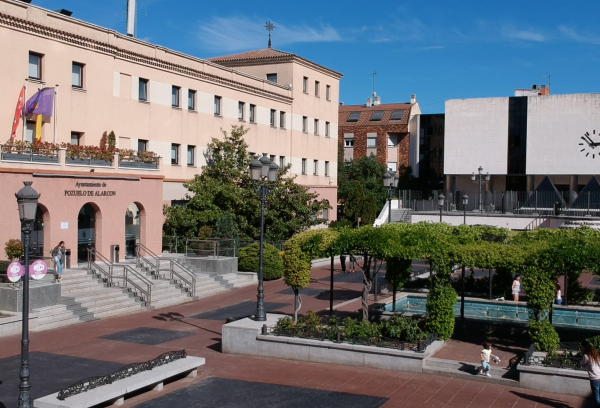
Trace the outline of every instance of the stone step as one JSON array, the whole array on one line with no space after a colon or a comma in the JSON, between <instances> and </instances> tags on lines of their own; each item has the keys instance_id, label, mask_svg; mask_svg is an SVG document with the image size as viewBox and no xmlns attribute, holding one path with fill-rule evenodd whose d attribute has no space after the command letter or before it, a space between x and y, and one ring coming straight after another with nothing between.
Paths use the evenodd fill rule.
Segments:
<instances>
[{"instance_id":1,"label":"stone step","mask_svg":"<svg viewBox=\"0 0 600 408\"><path fill-rule=\"evenodd\" d=\"M70 303L66 304L68 310L76 311L84 309L94 313L101 310L106 307L111 307L114 309L121 307L127 307L132 304L139 307L139 305L134 298L124 297L126 298L109 298L97 301L81 301L77 299L72 300Z\"/></svg>"}]
</instances>

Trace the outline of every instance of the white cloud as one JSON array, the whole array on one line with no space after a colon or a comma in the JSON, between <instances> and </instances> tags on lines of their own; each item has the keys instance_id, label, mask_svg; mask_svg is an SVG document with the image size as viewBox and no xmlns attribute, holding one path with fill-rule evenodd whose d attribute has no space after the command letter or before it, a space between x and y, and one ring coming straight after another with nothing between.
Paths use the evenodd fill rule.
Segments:
<instances>
[{"instance_id":1,"label":"white cloud","mask_svg":"<svg viewBox=\"0 0 600 408\"><path fill-rule=\"evenodd\" d=\"M502 26L501 29L503 36L509 39L531 41L542 42L546 40L545 36L540 32L533 29L520 30L512 26Z\"/></svg>"},{"instance_id":2,"label":"white cloud","mask_svg":"<svg viewBox=\"0 0 600 408\"><path fill-rule=\"evenodd\" d=\"M420 47L420 49L425 50L443 49L446 47L439 45L435 45L437 46L428 46Z\"/></svg>"},{"instance_id":3,"label":"white cloud","mask_svg":"<svg viewBox=\"0 0 600 408\"><path fill-rule=\"evenodd\" d=\"M226 18L214 18L209 22L201 24L197 36L198 40L208 49L230 52L233 51L262 48L266 48L268 40L268 34L263 24L257 23L255 19L251 20L244 17L230 17ZM340 41L341 37L336 30L329 25L322 24L316 28L306 25L295 25L287 26L273 22L276 28L271 35L273 48L277 48L283 45L295 43L325 42Z\"/></svg>"},{"instance_id":4,"label":"white cloud","mask_svg":"<svg viewBox=\"0 0 600 408\"><path fill-rule=\"evenodd\" d=\"M565 38L576 42L587 43L596 45L600 45L600 36L596 34L597 35L591 34L580 34L573 28L562 25L557 28Z\"/></svg>"}]
</instances>

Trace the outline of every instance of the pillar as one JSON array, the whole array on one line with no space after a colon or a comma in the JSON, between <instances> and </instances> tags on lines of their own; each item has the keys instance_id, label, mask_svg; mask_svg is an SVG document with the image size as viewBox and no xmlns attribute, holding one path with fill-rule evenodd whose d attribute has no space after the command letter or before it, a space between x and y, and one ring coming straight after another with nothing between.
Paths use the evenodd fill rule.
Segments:
<instances>
[{"instance_id":1,"label":"pillar","mask_svg":"<svg viewBox=\"0 0 600 408\"><path fill-rule=\"evenodd\" d=\"M578 192L578 176L576 175L570 175L569 184L569 204L573 204L578 195L577 190Z\"/></svg>"}]
</instances>

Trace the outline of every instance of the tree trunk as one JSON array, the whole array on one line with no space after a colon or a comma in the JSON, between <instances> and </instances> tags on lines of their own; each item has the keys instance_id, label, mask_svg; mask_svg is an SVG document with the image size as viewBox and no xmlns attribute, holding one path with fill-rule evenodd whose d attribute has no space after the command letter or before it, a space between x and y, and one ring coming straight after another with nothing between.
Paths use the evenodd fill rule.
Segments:
<instances>
[{"instance_id":1,"label":"tree trunk","mask_svg":"<svg viewBox=\"0 0 600 408\"><path fill-rule=\"evenodd\" d=\"M371 263L371 257L365 253L364 257L363 272L363 284L362 307L362 319L366 319L368 321L369 317L368 304L368 296L370 292L372 286Z\"/></svg>"},{"instance_id":2,"label":"tree trunk","mask_svg":"<svg viewBox=\"0 0 600 408\"><path fill-rule=\"evenodd\" d=\"M302 305L301 299L299 293L299 288L293 287L294 295L295 296L294 303L294 322L296 323L297 321L298 313Z\"/></svg>"}]
</instances>

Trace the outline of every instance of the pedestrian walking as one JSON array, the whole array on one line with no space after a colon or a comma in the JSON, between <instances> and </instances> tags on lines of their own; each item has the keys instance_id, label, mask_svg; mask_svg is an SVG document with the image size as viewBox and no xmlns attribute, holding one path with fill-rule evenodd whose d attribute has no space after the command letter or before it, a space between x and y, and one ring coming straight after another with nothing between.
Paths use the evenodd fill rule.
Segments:
<instances>
[{"instance_id":1,"label":"pedestrian walking","mask_svg":"<svg viewBox=\"0 0 600 408\"><path fill-rule=\"evenodd\" d=\"M350 273L354 273L355 271L355 267L356 259L351 253L350 256Z\"/></svg>"},{"instance_id":2,"label":"pedestrian walking","mask_svg":"<svg viewBox=\"0 0 600 408\"><path fill-rule=\"evenodd\" d=\"M555 283L555 302L557 305L561 305L562 303L562 297L561 286L559 282L557 280Z\"/></svg>"},{"instance_id":3,"label":"pedestrian walking","mask_svg":"<svg viewBox=\"0 0 600 408\"><path fill-rule=\"evenodd\" d=\"M521 284L521 279L520 275L516 275L513 281L511 291L513 296L513 300L515 301L519 301L519 296Z\"/></svg>"},{"instance_id":4,"label":"pedestrian walking","mask_svg":"<svg viewBox=\"0 0 600 408\"><path fill-rule=\"evenodd\" d=\"M60 241L58 245L51 251L51 256L54 262L56 278L55 278L58 283L62 280L62 270L63 272L62 258L65 252L65 245L64 241Z\"/></svg>"},{"instance_id":5,"label":"pedestrian walking","mask_svg":"<svg viewBox=\"0 0 600 408\"><path fill-rule=\"evenodd\" d=\"M485 342L482 349L480 354L481 362L481 366L479 369L479 374L485 375L491 378L490 369L490 357L492 357L494 362L496 363L500 362L500 358L492 353L491 345L489 342Z\"/></svg>"},{"instance_id":6,"label":"pedestrian walking","mask_svg":"<svg viewBox=\"0 0 600 408\"><path fill-rule=\"evenodd\" d=\"M587 370L590 381L590 385L596 408L600 408L600 355L593 345L586 340L583 340L581 344L583 357L581 361L581 367Z\"/></svg>"}]
</instances>

